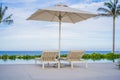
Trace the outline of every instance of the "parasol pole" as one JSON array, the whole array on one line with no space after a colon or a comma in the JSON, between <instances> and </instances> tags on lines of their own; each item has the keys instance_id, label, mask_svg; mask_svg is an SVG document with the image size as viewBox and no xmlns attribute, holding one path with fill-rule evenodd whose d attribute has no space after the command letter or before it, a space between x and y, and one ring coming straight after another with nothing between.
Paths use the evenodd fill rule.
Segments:
<instances>
[{"instance_id":1,"label":"parasol pole","mask_svg":"<svg viewBox=\"0 0 120 80\"><path fill-rule=\"evenodd\" d=\"M60 12L58 17L59 21L59 58L60 60L60 56L61 44L61 21L62 17Z\"/></svg>"}]
</instances>

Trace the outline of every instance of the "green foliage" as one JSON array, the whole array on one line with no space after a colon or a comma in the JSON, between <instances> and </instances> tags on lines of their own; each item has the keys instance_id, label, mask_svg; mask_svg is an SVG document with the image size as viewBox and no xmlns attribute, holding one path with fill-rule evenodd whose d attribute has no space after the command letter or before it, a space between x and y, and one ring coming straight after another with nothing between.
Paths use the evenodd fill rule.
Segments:
<instances>
[{"instance_id":1,"label":"green foliage","mask_svg":"<svg viewBox=\"0 0 120 80\"><path fill-rule=\"evenodd\" d=\"M114 57L115 59L120 58L120 52L119 54L115 54Z\"/></svg>"},{"instance_id":2,"label":"green foliage","mask_svg":"<svg viewBox=\"0 0 120 80\"><path fill-rule=\"evenodd\" d=\"M109 60L113 60L114 59L114 55L116 54L111 53L109 53L105 55L105 58Z\"/></svg>"},{"instance_id":3,"label":"green foliage","mask_svg":"<svg viewBox=\"0 0 120 80\"><path fill-rule=\"evenodd\" d=\"M62 54L61 57L67 57L67 54Z\"/></svg>"},{"instance_id":4,"label":"green foliage","mask_svg":"<svg viewBox=\"0 0 120 80\"><path fill-rule=\"evenodd\" d=\"M2 56L0 56L0 59L2 59Z\"/></svg>"},{"instance_id":5,"label":"green foliage","mask_svg":"<svg viewBox=\"0 0 120 80\"><path fill-rule=\"evenodd\" d=\"M95 60L106 59L111 60L120 58L120 54L116 54L110 53L105 54L95 53L96 52L89 54L84 54L82 58L85 59L90 59ZM9 59L14 60L18 59L22 59L26 60L33 59L41 57L41 55L33 55L35 56L27 55L9 55L9 56L5 54L3 55L2 56L1 54L0 59L6 60ZM67 54L63 54L63 55L60 56L62 57L67 57Z\"/></svg>"},{"instance_id":6,"label":"green foliage","mask_svg":"<svg viewBox=\"0 0 120 80\"><path fill-rule=\"evenodd\" d=\"M95 60L106 59L111 60L120 58L120 54L107 53L107 54L94 53L90 54L84 54L83 59L90 59Z\"/></svg>"},{"instance_id":7,"label":"green foliage","mask_svg":"<svg viewBox=\"0 0 120 80\"><path fill-rule=\"evenodd\" d=\"M17 56L18 59L26 59L24 60L34 59L39 56L35 56L25 55L23 56Z\"/></svg>"},{"instance_id":8,"label":"green foliage","mask_svg":"<svg viewBox=\"0 0 120 80\"><path fill-rule=\"evenodd\" d=\"M15 56L17 57L15 58L22 59L22 56Z\"/></svg>"},{"instance_id":9,"label":"green foliage","mask_svg":"<svg viewBox=\"0 0 120 80\"><path fill-rule=\"evenodd\" d=\"M102 7L98 8L98 11L102 11L102 13L99 13L103 16L113 16L115 19L119 14L120 16L120 3L119 5L118 0L111 1L111 0L109 2L105 2L104 5L106 7Z\"/></svg>"},{"instance_id":10,"label":"green foliage","mask_svg":"<svg viewBox=\"0 0 120 80\"><path fill-rule=\"evenodd\" d=\"M16 59L16 55L12 55L8 57L9 59L14 60Z\"/></svg>"},{"instance_id":11,"label":"green foliage","mask_svg":"<svg viewBox=\"0 0 120 80\"><path fill-rule=\"evenodd\" d=\"M2 59L8 59L8 55L7 54L3 54L5 55L2 55Z\"/></svg>"},{"instance_id":12,"label":"green foliage","mask_svg":"<svg viewBox=\"0 0 120 80\"><path fill-rule=\"evenodd\" d=\"M96 54L98 53L92 53L91 55L90 53L90 58L93 60L99 60L103 57L100 56L103 54L98 54L100 53Z\"/></svg>"},{"instance_id":13,"label":"green foliage","mask_svg":"<svg viewBox=\"0 0 120 80\"><path fill-rule=\"evenodd\" d=\"M7 61L8 57L8 56L9 55L5 54L1 56L2 60Z\"/></svg>"},{"instance_id":14,"label":"green foliage","mask_svg":"<svg viewBox=\"0 0 120 80\"><path fill-rule=\"evenodd\" d=\"M91 54L85 54L83 57L83 59L88 59L97 60L104 59L105 54L104 56L104 54L97 53L93 53Z\"/></svg>"}]
</instances>

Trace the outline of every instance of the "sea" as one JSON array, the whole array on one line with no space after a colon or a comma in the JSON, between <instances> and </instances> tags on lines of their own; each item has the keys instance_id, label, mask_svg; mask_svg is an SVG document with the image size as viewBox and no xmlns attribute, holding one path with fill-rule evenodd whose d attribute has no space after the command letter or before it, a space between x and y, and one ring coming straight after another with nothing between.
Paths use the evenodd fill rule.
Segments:
<instances>
[{"instance_id":1,"label":"sea","mask_svg":"<svg viewBox=\"0 0 120 80\"><path fill-rule=\"evenodd\" d=\"M8 55L32 55L30 56L35 55L41 55L43 51L0 51L0 55L5 55L3 54ZM85 54L97 53L104 54L110 53L112 51L85 51ZM61 56L63 54L68 54L70 52L68 51L60 51ZM115 53L120 53L120 51L115 51Z\"/></svg>"}]
</instances>

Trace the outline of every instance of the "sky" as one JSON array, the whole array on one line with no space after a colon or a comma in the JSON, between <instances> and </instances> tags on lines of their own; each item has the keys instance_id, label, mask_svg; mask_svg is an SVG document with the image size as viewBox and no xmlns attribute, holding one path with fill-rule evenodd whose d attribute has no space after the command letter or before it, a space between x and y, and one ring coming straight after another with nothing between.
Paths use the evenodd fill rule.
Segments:
<instances>
[{"instance_id":1,"label":"sky","mask_svg":"<svg viewBox=\"0 0 120 80\"><path fill-rule=\"evenodd\" d=\"M14 21L14 23L10 25L0 24L0 51L27 51L46 50L57 50L58 48L58 39L59 33L58 35L59 29L58 22L35 21L27 20L26 19L33 14L36 10L53 6L60 3L68 5L69 7L76 8L80 10L89 11L89 12L98 14L99 12L96 10L100 7L104 7L104 2L108 2L110 0L0 0L0 3L4 4L2 5L4 6L8 6L8 11L7 9L6 15L8 15L13 14L12 18ZM84 21L79 22L75 24L67 23L62 23L61 45L61 50L84 50L88 51L89 50L94 51L98 51L102 50L111 51L112 49L112 17L93 17L95 18L91 18ZM120 26L120 17L117 17L116 22L116 44L115 49L118 51L120 51Z\"/></svg>"}]
</instances>

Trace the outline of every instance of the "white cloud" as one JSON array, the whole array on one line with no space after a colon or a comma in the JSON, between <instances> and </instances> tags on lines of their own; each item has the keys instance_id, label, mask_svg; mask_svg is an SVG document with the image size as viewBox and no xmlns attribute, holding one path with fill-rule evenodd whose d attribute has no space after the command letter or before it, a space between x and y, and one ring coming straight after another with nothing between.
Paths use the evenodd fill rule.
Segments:
<instances>
[{"instance_id":1,"label":"white cloud","mask_svg":"<svg viewBox=\"0 0 120 80\"><path fill-rule=\"evenodd\" d=\"M1 0L0 2L5 3L26 3L38 1L36 0Z\"/></svg>"},{"instance_id":2,"label":"white cloud","mask_svg":"<svg viewBox=\"0 0 120 80\"><path fill-rule=\"evenodd\" d=\"M81 10L89 11L90 12L97 13L97 10L98 8L103 6L105 4L102 2L98 2L100 3L91 2L93 3L83 3L73 4L71 7L77 8Z\"/></svg>"}]
</instances>

